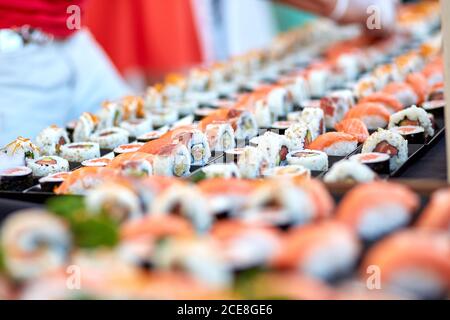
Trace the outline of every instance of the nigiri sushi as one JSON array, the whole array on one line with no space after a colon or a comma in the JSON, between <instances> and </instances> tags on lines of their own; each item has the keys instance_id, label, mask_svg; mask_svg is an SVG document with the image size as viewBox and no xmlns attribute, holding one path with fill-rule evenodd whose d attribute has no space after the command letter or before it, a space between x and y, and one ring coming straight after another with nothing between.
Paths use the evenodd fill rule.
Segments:
<instances>
[{"instance_id":1,"label":"nigiri sushi","mask_svg":"<svg viewBox=\"0 0 450 320\"><path fill-rule=\"evenodd\" d=\"M335 129L339 132L341 132L352 135L353 136L357 139L359 143L364 143L367 138L369 137L369 133L367 128L364 122L361 120L357 118L352 118L344 120L343 120L335 125Z\"/></svg>"},{"instance_id":2,"label":"nigiri sushi","mask_svg":"<svg viewBox=\"0 0 450 320\"><path fill-rule=\"evenodd\" d=\"M416 94L418 98L417 103L420 104L424 102L428 96L430 88L426 78L420 73L411 73L406 76L405 82L411 86Z\"/></svg>"},{"instance_id":3,"label":"nigiri sushi","mask_svg":"<svg viewBox=\"0 0 450 320\"><path fill-rule=\"evenodd\" d=\"M360 103L378 103L383 104L383 105L390 113L394 113L403 109L404 107L403 105L394 95L383 92L377 92L367 96L360 100Z\"/></svg>"},{"instance_id":4,"label":"nigiri sushi","mask_svg":"<svg viewBox=\"0 0 450 320\"><path fill-rule=\"evenodd\" d=\"M391 232L408 224L412 219L419 205L419 199L417 195L405 186L396 183L380 182L370 182L372 183L361 184L355 187L349 192L345 196L340 203L335 214L336 219L352 228L363 239L369 241L375 240Z\"/></svg>"},{"instance_id":5,"label":"nigiri sushi","mask_svg":"<svg viewBox=\"0 0 450 320\"><path fill-rule=\"evenodd\" d=\"M352 135L340 132L329 132L321 135L310 144L309 148L313 150L317 150L322 151L326 153L330 156L346 156L357 148L357 139Z\"/></svg>"},{"instance_id":6,"label":"nigiri sushi","mask_svg":"<svg viewBox=\"0 0 450 320\"><path fill-rule=\"evenodd\" d=\"M434 192L428 205L424 210L416 223L416 227L429 229L440 230L450 232L450 189L442 189Z\"/></svg>"},{"instance_id":7,"label":"nigiri sushi","mask_svg":"<svg viewBox=\"0 0 450 320\"><path fill-rule=\"evenodd\" d=\"M388 125L390 114L384 105L380 103L360 103L353 108L349 110L344 118L345 119L357 118L363 121L368 129L372 130L380 128L384 128Z\"/></svg>"},{"instance_id":8,"label":"nigiri sushi","mask_svg":"<svg viewBox=\"0 0 450 320\"><path fill-rule=\"evenodd\" d=\"M412 86L406 83L400 82L395 82L387 85L383 90L383 92L393 95L402 103L403 107L408 107L416 104L419 102L419 98Z\"/></svg>"}]
</instances>

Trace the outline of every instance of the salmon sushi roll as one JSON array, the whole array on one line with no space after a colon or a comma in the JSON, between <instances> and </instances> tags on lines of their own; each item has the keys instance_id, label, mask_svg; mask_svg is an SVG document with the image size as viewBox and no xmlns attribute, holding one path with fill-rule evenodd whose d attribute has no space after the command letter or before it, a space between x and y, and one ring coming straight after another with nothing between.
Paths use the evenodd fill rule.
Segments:
<instances>
[{"instance_id":1,"label":"salmon sushi roll","mask_svg":"<svg viewBox=\"0 0 450 320\"><path fill-rule=\"evenodd\" d=\"M403 107L408 107L419 103L419 97L416 92L412 86L406 83L400 82L395 82L387 85L383 90L385 93L393 95L402 103Z\"/></svg>"},{"instance_id":2,"label":"salmon sushi roll","mask_svg":"<svg viewBox=\"0 0 450 320\"><path fill-rule=\"evenodd\" d=\"M305 107L303 110L299 121L307 125L311 133L311 137L314 141L319 135L326 133L325 116L323 110L319 107Z\"/></svg>"},{"instance_id":3,"label":"salmon sushi roll","mask_svg":"<svg viewBox=\"0 0 450 320\"><path fill-rule=\"evenodd\" d=\"M353 108L348 111L344 119L344 120L355 118L359 119L364 122L368 130L375 130L379 128L384 128L388 125L389 121L390 113L383 104L379 103L360 103Z\"/></svg>"},{"instance_id":4,"label":"salmon sushi roll","mask_svg":"<svg viewBox=\"0 0 450 320\"><path fill-rule=\"evenodd\" d=\"M260 152L265 154L269 160L270 167L278 166L286 161L286 157L289 152L289 142L284 135L279 135L275 133L269 131L263 134L259 139L257 148Z\"/></svg>"},{"instance_id":5,"label":"salmon sushi roll","mask_svg":"<svg viewBox=\"0 0 450 320\"><path fill-rule=\"evenodd\" d=\"M394 95L383 92L378 92L367 96L360 100L360 103L378 103L383 104L383 105L391 114L400 111L405 107L403 105Z\"/></svg>"},{"instance_id":6,"label":"salmon sushi roll","mask_svg":"<svg viewBox=\"0 0 450 320\"><path fill-rule=\"evenodd\" d=\"M428 230L409 230L394 234L376 244L373 248L370 249L362 263L361 274L366 275L366 271L369 266L376 266L380 269L381 285L392 287L412 295L416 298L425 299L431 299L446 298L450 289L450 237L448 233L431 232Z\"/></svg>"},{"instance_id":7,"label":"salmon sushi roll","mask_svg":"<svg viewBox=\"0 0 450 320\"><path fill-rule=\"evenodd\" d=\"M350 108L351 108L355 105L353 94L350 90L339 90L333 91L328 95L320 100L320 108L324 111L325 117L325 123L327 128L334 128L337 122L341 121Z\"/></svg>"},{"instance_id":8,"label":"salmon sushi roll","mask_svg":"<svg viewBox=\"0 0 450 320\"><path fill-rule=\"evenodd\" d=\"M384 153L390 156L389 166L391 173L399 168L405 163L408 158L408 141L401 135L392 131L380 129L378 131L373 133L365 142L363 145L361 153L371 153L373 152Z\"/></svg>"},{"instance_id":9,"label":"salmon sushi roll","mask_svg":"<svg viewBox=\"0 0 450 320\"><path fill-rule=\"evenodd\" d=\"M300 122L296 122L290 125L287 129L284 135L288 139L289 143L289 149L294 150L299 150L308 149L309 145L312 141L312 132L307 124Z\"/></svg>"},{"instance_id":10,"label":"salmon sushi roll","mask_svg":"<svg viewBox=\"0 0 450 320\"><path fill-rule=\"evenodd\" d=\"M272 262L272 266L278 269L289 270L295 270L311 277L327 281L334 280L350 273L356 265L361 249L361 245L355 233L349 228L343 224L333 221L325 221L325 222L298 227L289 231L283 241L280 251L275 256Z\"/></svg>"},{"instance_id":11,"label":"salmon sushi roll","mask_svg":"<svg viewBox=\"0 0 450 320\"><path fill-rule=\"evenodd\" d=\"M419 206L419 199L417 195L405 186L396 183L380 182L371 182L373 183L362 184L355 187L347 193L339 205L335 216L337 220L351 227L364 241L373 241L402 227L406 226L412 219Z\"/></svg>"},{"instance_id":12,"label":"salmon sushi roll","mask_svg":"<svg viewBox=\"0 0 450 320\"><path fill-rule=\"evenodd\" d=\"M350 160L341 160L333 165L329 171L325 174L324 178L324 182L329 183L358 183L371 182L377 179L377 174L374 172L367 166L359 162Z\"/></svg>"},{"instance_id":13,"label":"salmon sushi roll","mask_svg":"<svg viewBox=\"0 0 450 320\"><path fill-rule=\"evenodd\" d=\"M416 224L417 227L430 229L439 230L450 232L450 189L437 190L432 196L431 200L420 216Z\"/></svg>"},{"instance_id":14,"label":"salmon sushi roll","mask_svg":"<svg viewBox=\"0 0 450 320\"><path fill-rule=\"evenodd\" d=\"M313 150L317 150L325 152L329 156L345 156L354 151L357 147L358 142L356 138L352 135L340 132L329 132L321 135L310 144L309 148Z\"/></svg>"},{"instance_id":15,"label":"salmon sushi roll","mask_svg":"<svg viewBox=\"0 0 450 320\"><path fill-rule=\"evenodd\" d=\"M242 150L240 150L239 158L237 164L239 168L240 172L242 178L249 179L254 179L262 176L265 170L270 167L271 161L268 157L266 152L262 152L260 148L254 147L246 147Z\"/></svg>"},{"instance_id":16,"label":"salmon sushi roll","mask_svg":"<svg viewBox=\"0 0 450 320\"><path fill-rule=\"evenodd\" d=\"M427 137L432 137L435 133L432 122L429 115L423 108L419 108L414 106L408 108L391 115L389 123L389 128L407 126L419 126L423 128Z\"/></svg>"},{"instance_id":17,"label":"salmon sushi roll","mask_svg":"<svg viewBox=\"0 0 450 320\"><path fill-rule=\"evenodd\" d=\"M369 132L364 122L361 120L357 118L352 118L344 120L343 120L335 125L335 129L339 132L345 133L353 136L357 139L359 143L364 143L365 141L369 136Z\"/></svg>"}]
</instances>

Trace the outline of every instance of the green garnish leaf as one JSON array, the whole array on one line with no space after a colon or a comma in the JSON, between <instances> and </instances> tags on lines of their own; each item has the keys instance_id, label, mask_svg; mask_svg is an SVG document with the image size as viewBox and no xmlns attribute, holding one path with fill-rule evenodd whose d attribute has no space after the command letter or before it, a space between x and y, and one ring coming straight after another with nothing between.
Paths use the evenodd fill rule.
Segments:
<instances>
[{"instance_id":1,"label":"green garnish leaf","mask_svg":"<svg viewBox=\"0 0 450 320\"><path fill-rule=\"evenodd\" d=\"M200 170L191 175L191 176L189 180L194 183L197 183L205 179L206 179L206 173L201 170Z\"/></svg>"}]
</instances>

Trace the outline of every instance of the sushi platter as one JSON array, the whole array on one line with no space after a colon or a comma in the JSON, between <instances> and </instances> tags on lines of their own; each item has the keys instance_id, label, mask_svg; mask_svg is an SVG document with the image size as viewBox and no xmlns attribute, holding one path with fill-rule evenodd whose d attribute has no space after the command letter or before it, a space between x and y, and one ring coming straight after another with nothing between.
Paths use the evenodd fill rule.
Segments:
<instances>
[{"instance_id":1,"label":"sushi platter","mask_svg":"<svg viewBox=\"0 0 450 320\"><path fill-rule=\"evenodd\" d=\"M87 280L81 296L98 298L173 299L229 298L346 299L448 299L450 295L450 192L446 183L401 180L404 171L432 149L446 134L444 75L439 6L432 2L401 7L398 30L386 39L371 40L353 26L338 26L322 19L277 37L269 47L213 64L194 68L184 75L168 75L162 84L151 85L145 93L104 103L95 114L86 112L64 126L50 126L31 139L20 137L0 149L0 205L0 250L0 293L21 299L78 298L66 289L62 269L69 265L79 265L97 277ZM366 281L374 266L382 271L383 290L370 288ZM32 245L22 245L26 236Z\"/></svg>"}]
</instances>

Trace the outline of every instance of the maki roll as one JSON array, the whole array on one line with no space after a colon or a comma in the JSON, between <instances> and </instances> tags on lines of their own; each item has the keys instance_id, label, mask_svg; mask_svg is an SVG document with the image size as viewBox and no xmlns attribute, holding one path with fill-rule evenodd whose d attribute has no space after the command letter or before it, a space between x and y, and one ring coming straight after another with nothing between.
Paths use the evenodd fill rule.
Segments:
<instances>
[{"instance_id":1,"label":"maki roll","mask_svg":"<svg viewBox=\"0 0 450 320\"><path fill-rule=\"evenodd\" d=\"M304 149L306 150L297 150L290 152L287 156L287 162L291 165L300 165L312 171L328 171L328 157L326 153L321 151Z\"/></svg>"},{"instance_id":2,"label":"maki roll","mask_svg":"<svg viewBox=\"0 0 450 320\"><path fill-rule=\"evenodd\" d=\"M151 131L143 134L137 137L137 141L142 143L146 143L150 141L152 141L158 139L164 134L168 131L168 127L164 127L164 131L162 127L158 130Z\"/></svg>"},{"instance_id":3,"label":"maki roll","mask_svg":"<svg viewBox=\"0 0 450 320\"><path fill-rule=\"evenodd\" d=\"M378 80L373 76L365 76L358 80L356 84L354 85L353 92L355 96L359 99L361 99L370 95L376 92L378 88Z\"/></svg>"},{"instance_id":4,"label":"maki roll","mask_svg":"<svg viewBox=\"0 0 450 320\"><path fill-rule=\"evenodd\" d=\"M396 233L379 242L369 250L362 263L361 270L361 274L365 275L368 267L372 265L379 266L382 286L388 286L409 294L418 299L436 299L447 298L450 287L449 277L450 273L450 237L448 233L434 232L427 230L419 230L415 229Z\"/></svg>"},{"instance_id":5,"label":"maki roll","mask_svg":"<svg viewBox=\"0 0 450 320\"><path fill-rule=\"evenodd\" d=\"M262 152L259 148L251 147L245 147L239 157L238 165L242 178L252 179L256 178L261 177L266 169L270 167L270 161L268 157L266 152Z\"/></svg>"},{"instance_id":6,"label":"maki roll","mask_svg":"<svg viewBox=\"0 0 450 320\"><path fill-rule=\"evenodd\" d=\"M67 160L57 156L44 156L37 159L30 161L28 161L27 165L33 172L33 176L38 178L46 176L52 174L60 172L64 172L69 171L69 163Z\"/></svg>"},{"instance_id":7,"label":"maki roll","mask_svg":"<svg viewBox=\"0 0 450 320\"><path fill-rule=\"evenodd\" d=\"M351 118L349 119L343 120L335 125L335 129L339 132L341 132L349 134L353 136L357 139L359 143L364 143L365 141L369 136L369 132L364 122L361 120L357 118Z\"/></svg>"},{"instance_id":8,"label":"maki roll","mask_svg":"<svg viewBox=\"0 0 450 320\"><path fill-rule=\"evenodd\" d=\"M420 216L418 220L415 225L419 228L423 229L436 230L440 230L445 232L450 232L450 189L442 189L437 191L432 194L431 199L429 203Z\"/></svg>"},{"instance_id":9,"label":"maki roll","mask_svg":"<svg viewBox=\"0 0 450 320\"><path fill-rule=\"evenodd\" d=\"M261 153L265 153L268 159L269 159L269 163L270 167L278 166L286 160L286 157L289 152L289 142L285 136L279 135L269 131L264 134L265 135L260 136L258 146L257 148Z\"/></svg>"},{"instance_id":10,"label":"maki roll","mask_svg":"<svg viewBox=\"0 0 450 320\"><path fill-rule=\"evenodd\" d=\"M22 191L29 188L33 186L33 176L31 168L20 166L22 167L13 167L6 169L0 170L0 191Z\"/></svg>"},{"instance_id":11,"label":"maki roll","mask_svg":"<svg viewBox=\"0 0 450 320\"><path fill-rule=\"evenodd\" d=\"M322 134L309 145L309 148L313 150L317 150L325 152L329 156L345 156L349 154L354 151L357 147L358 141L354 136L344 133L338 132L327 132L329 133Z\"/></svg>"},{"instance_id":12,"label":"maki roll","mask_svg":"<svg viewBox=\"0 0 450 320\"><path fill-rule=\"evenodd\" d=\"M377 103L360 103L353 108L348 111L344 119L348 119L355 118L362 120L365 124L368 130L375 130L379 128L384 128L388 125L390 117L389 111L385 108L383 104Z\"/></svg>"},{"instance_id":13,"label":"maki roll","mask_svg":"<svg viewBox=\"0 0 450 320\"><path fill-rule=\"evenodd\" d=\"M228 163L238 163L240 156L244 153L245 149L246 148L234 148L225 151L225 161Z\"/></svg>"},{"instance_id":14,"label":"maki roll","mask_svg":"<svg viewBox=\"0 0 450 320\"><path fill-rule=\"evenodd\" d=\"M101 149L112 150L117 147L121 145L127 144L129 140L129 134L127 130L120 128L114 127L102 130L101 130L92 135L90 139L93 142L98 143Z\"/></svg>"},{"instance_id":15,"label":"maki roll","mask_svg":"<svg viewBox=\"0 0 450 320\"><path fill-rule=\"evenodd\" d=\"M419 108L413 105L412 107L405 109L394 114L390 117L389 128L405 126L420 126L424 128L427 137L432 137L435 133L432 122L428 114L423 108Z\"/></svg>"},{"instance_id":16,"label":"maki roll","mask_svg":"<svg viewBox=\"0 0 450 320\"><path fill-rule=\"evenodd\" d=\"M408 141L399 134L388 130L379 129L378 131L374 133L367 139L363 145L362 149L362 153L367 153L376 152L388 154L390 157L390 168L391 172L396 170L402 166L408 158Z\"/></svg>"},{"instance_id":17,"label":"maki roll","mask_svg":"<svg viewBox=\"0 0 450 320\"><path fill-rule=\"evenodd\" d=\"M234 109L230 109L228 113L228 117L235 131L235 135L236 139L241 140L245 140L250 139L258 135L258 127L255 118L253 114L247 111Z\"/></svg>"},{"instance_id":18,"label":"maki roll","mask_svg":"<svg viewBox=\"0 0 450 320\"><path fill-rule=\"evenodd\" d=\"M420 203L420 199L416 194L406 187L400 184L386 182L374 182L358 185L345 195L338 207L336 214L336 219L352 228L363 239L370 242L374 241L387 234L407 225L412 219Z\"/></svg>"},{"instance_id":19,"label":"maki roll","mask_svg":"<svg viewBox=\"0 0 450 320\"><path fill-rule=\"evenodd\" d=\"M202 131L192 128L175 134L172 138L173 142L184 144L188 150L191 157L191 165L202 166L206 165L209 160L211 156L211 152L206 135Z\"/></svg>"},{"instance_id":20,"label":"maki roll","mask_svg":"<svg viewBox=\"0 0 450 320\"><path fill-rule=\"evenodd\" d=\"M219 121L221 122L215 122L207 125L205 134L207 138L211 151L216 152L222 152L234 148L236 144L234 136L234 131L231 125L227 122Z\"/></svg>"},{"instance_id":21,"label":"maki roll","mask_svg":"<svg viewBox=\"0 0 450 320\"><path fill-rule=\"evenodd\" d=\"M81 162L82 166L85 167L104 167L108 166L111 162L112 161L108 158L102 157L101 158L97 158L85 160Z\"/></svg>"},{"instance_id":22,"label":"maki roll","mask_svg":"<svg viewBox=\"0 0 450 320\"><path fill-rule=\"evenodd\" d=\"M165 109L157 110L153 110L150 115L151 118L153 123L153 127L156 128L160 128L166 125L169 125L177 121L178 117L178 111L174 109L164 108Z\"/></svg>"},{"instance_id":23,"label":"maki roll","mask_svg":"<svg viewBox=\"0 0 450 320\"><path fill-rule=\"evenodd\" d=\"M115 148L114 149L114 155L117 156L121 154L128 153L133 153L138 151L144 144L145 143L141 143L138 142L134 143L133 143L121 145Z\"/></svg>"},{"instance_id":24,"label":"maki roll","mask_svg":"<svg viewBox=\"0 0 450 320\"><path fill-rule=\"evenodd\" d=\"M239 169L236 164L232 163L228 163L230 164L212 164L203 168L202 171L205 175L207 179L218 178L223 178L227 179L236 178L240 178L240 174Z\"/></svg>"},{"instance_id":25,"label":"maki roll","mask_svg":"<svg viewBox=\"0 0 450 320\"><path fill-rule=\"evenodd\" d=\"M98 143L92 142L81 142L79 143L74 143L63 145L61 148L61 157L69 161L69 162L80 163L84 161L84 160L88 160L100 157L100 148Z\"/></svg>"},{"instance_id":26,"label":"maki roll","mask_svg":"<svg viewBox=\"0 0 450 320\"><path fill-rule=\"evenodd\" d=\"M293 150L299 150L308 149L308 148L312 141L312 133L308 125L302 122L298 122L293 124L286 130L285 135L289 142L289 148Z\"/></svg>"},{"instance_id":27,"label":"maki roll","mask_svg":"<svg viewBox=\"0 0 450 320\"><path fill-rule=\"evenodd\" d=\"M265 176L263 177L274 178L288 178L305 179L307 180L311 178L311 174L310 170L300 165L286 165L286 166L270 168L264 171L263 175Z\"/></svg>"},{"instance_id":28,"label":"maki roll","mask_svg":"<svg viewBox=\"0 0 450 320\"><path fill-rule=\"evenodd\" d=\"M105 102L102 107L98 114L98 119L99 121L97 129L101 130L113 127L118 127L123 119L123 111L121 107L118 103Z\"/></svg>"},{"instance_id":29,"label":"maki roll","mask_svg":"<svg viewBox=\"0 0 450 320\"><path fill-rule=\"evenodd\" d=\"M393 127L389 129L391 131L401 135L405 139L408 141L408 144L424 144L426 141L424 128L419 126L402 126L398 127Z\"/></svg>"},{"instance_id":30,"label":"maki roll","mask_svg":"<svg viewBox=\"0 0 450 320\"><path fill-rule=\"evenodd\" d=\"M325 117L325 123L327 128L334 128L337 123L342 120L349 109L353 107L354 103L353 93L349 90L339 90L332 92L328 95L320 100L320 108L324 111Z\"/></svg>"},{"instance_id":31,"label":"maki roll","mask_svg":"<svg viewBox=\"0 0 450 320\"><path fill-rule=\"evenodd\" d=\"M135 138L140 136L152 130L152 123L151 118L139 118L135 119L131 119L120 123L120 128L127 130L131 139Z\"/></svg>"},{"instance_id":32,"label":"maki roll","mask_svg":"<svg viewBox=\"0 0 450 320\"><path fill-rule=\"evenodd\" d=\"M261 99L257 100L254 106L253 115L254 113L256 123L259 128L269 128L274 120L276 119L273 118L268 104L266 99Z\"/></svg>"},{"instance_id":33,"label":"maki roll","mask_svg":"<svg viewBox=\"0 0 450 320\"><path fill-rule=\"evenodd\" d=\"M156 175L181 177L189 175L192 162L191 163L192 156L187 148L184 144L178 143L173 143L161 147L157 153L154 158L153 165L154 174Z\"/></svg>"},{"instance_id":34,"label":"maki roll","mask_svg":"<svg viewBox=\"0 0 450 320\"><path fill-rule=\"evenodd\" d=\"M290 93L285 88L281 87L275 87L269 90L267 94L267 103L271 111L272 119L276 119L286 116L288 112L292 111L293 106L292 97Z\"/></svg>"},{"instance_id":35,"label":"maki roll","mask_svg":"<svg viewBox=\"0 0 450 320\"><path fill-rule=\"evenodd\" d=\"M84 112L80 117L76 123L73 134L73 142L79 142L90 141L90 139L93 134L97 129L99 124L99 120L97 116L87 112Z\"/></svg>"},{"instance_id":36,"label":"maki roll","mask_svg":"<svg viewBox=\"0 0 450 320\"><path fill-rule=\"evenodd\" d=\"M40 149L35 145L28 139L22 137L18 137L18 138L1 149L0 150L0 169L5 169L16 166L25 166L29 160L37 159L40 155Z\"/></svg>"},{"instance_id":37,"label":"maki roll","mask_svg":"<svg viewBox=\"0 0 450 320\"><path fill-rule=\"evenodd\" d=\"M354 155L349 158L350 160L359 162L369 167L370 169L379 174L390 174L390 156L385 153L369 152L367 153L363 153Z\"/></svg>"},{"instance_id":38,"label":"maki roll","mask_svg":"<svg viewBox=\"0 0 450 320\"><path fill-rule=\"evenodd\" d=\"M311 107L307 107L303 109L300 121L306 124L311 132L311 137L313 141L320 135L326 132L325 123L324 113L321 108Z\"/></svg>"},{"instance_id":39,"label":"maki roll","mask_svg":"<svg viewBox=\"0 0 450 320\"><path fill-rule=\"evenodd\" d=\"M359 162L351 160L343 160L334 164L324 177L324 181L327 183L358 183L371 182L377 179L376 173L371 170L368 166Z\"/></svg>"},{"instance_id":40,"label":"maki roll","mask_svg":"<svg viewBox=\"0 0 450 320\"><path fill-rule=\"evenodd\" d=\"M39 148L43 156L44 155L60 155L61 151L61 146L71 142L70 141L67 132L65 129L54 126L50 126L39 133L36 139L36 144Z\"/></svg>"},{"instance_id":41,"label":"maki roll","mask_svg":"<svg viewBox=\"0 0 450 320\"><path fill-rule=\"evenodd\" d=\"M281 246L279 251L275 256L272 262L272 266L278 269L291 269L321 280L328 281L336 280L351 273L358 261L359 255L361 251L361 245L355 233L344 225L338 222L332 221L324 222L302 226L289 230Z\"/></svg>"},{"instance_id":42,"label":"maki roll","mask_svg":"<svg viewBox=\"0 0 450 320\"><path fill-rule=\"evenodd\" d=\"M57 173L51 174L47 176L43 177L39 179L39 183L43 192L52 192L64 182L71 173L69 172L59 172Z\"/></svg>"}]
</instances>

